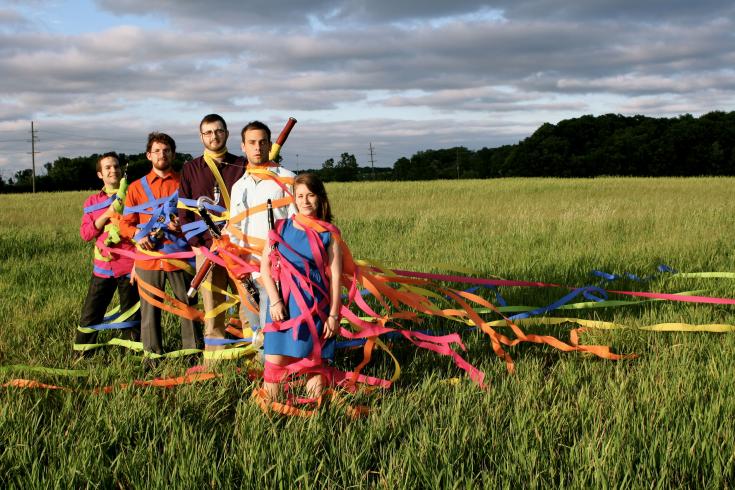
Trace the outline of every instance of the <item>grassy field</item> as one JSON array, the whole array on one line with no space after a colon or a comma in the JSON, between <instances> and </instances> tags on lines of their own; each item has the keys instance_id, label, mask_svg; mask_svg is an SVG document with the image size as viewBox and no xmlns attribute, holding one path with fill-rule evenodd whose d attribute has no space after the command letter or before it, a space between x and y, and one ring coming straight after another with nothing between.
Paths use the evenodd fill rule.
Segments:
<instances>
[{"instance_id":1,"label":"grassy field","mask_svg":"<svg viewBox=\"0 0 735 490\"><path fill-rule=\"evenodd\" d=\"M20 376L73 388L65 391L0 388L0 479L3 487L199 488L244 487L413 488L536 487L540 486L666 488L675 486L729 488L735 479L735 377L735 336L729 334L645 332L636 327L663 322L735 324L734 307L662 302L576 312L577 317L613 321L632 329L586 332L581 341L611 345L617 353L639 353L639 359L614 362L527 344L509 350L516 362L516 373L510 376L481 333L464 333L467 359L486 372L489 389L482 392L447 359L397 342L395 346L404 374L391 391L354 400L373 406L369 417L353 422L333 405L309 420L268 418L248 399L254 383L235 371L236 362L217 380L170 389L129 388L102 395L89 393L91 388L149 377L129 351L109 349L75 365L71 346L91 267L91 249L77 236L84 192L0 197L0 383ZM337 224L356 258L370 258L395 267L426 271L445 271L438 264L454 264L482 275L580 286L597 283L590 270L648 275L662 262L682 272L734 271L732 241L735 236L735 201L731 197L735 179L602 179L580 180L524 179L444 182L333 184L328 187ZM646 284L617 280L614 288L669 292L704 290L706 295L735 298L735 281L723 279L685 279L665 274ZM543 306L564 295L565 289L502 288L508 304ZM12 365L85 369L78 378L36 373ZM389 377L392 362L379 351L366 373ZM155 375L178 375L186 368L183 360L168 360ZM526 331L550 333L566 340L569 328L529 327ZM179 348L171 321L164 336L169 349ZM342 366L354 366L358 354L346 352L338 360ZM456 325L433 321L428 328L456 329Z\"/></svg>"}]
</instances>

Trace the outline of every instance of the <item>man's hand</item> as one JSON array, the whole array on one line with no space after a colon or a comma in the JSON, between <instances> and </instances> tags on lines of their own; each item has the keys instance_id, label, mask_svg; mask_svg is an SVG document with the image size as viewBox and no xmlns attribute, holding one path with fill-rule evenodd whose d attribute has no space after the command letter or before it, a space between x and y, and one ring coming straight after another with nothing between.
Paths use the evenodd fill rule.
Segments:
<instances>
[{"instance_id":1,"label":"man's hand","mask_svg":"<svg viewBox=\"0 0 735 490\"><path fill-rule=\"evenodd\" d=\"M106 211L102 214L109 218L113 216L113 215L118 213L117 212L115 209L115 202L114 202L105 210Z\"/></svg>"},{"instance_id":2,"label":"man's hand","mask_svg":"<svg viewBox=\"0 0 735 490\"><path fill-rule=\"evenodd\" d=\"M150 240L148 236L145 236L140 239L137 243L138 245L141 249L149 251L154 250L155 246L154 245Z\"/></svg>"},{"instance_id":3,"label":"man's hand","mask_svg":"<svg viewBox=\"0 0 735 490\"><path fill-rule=\"evenodd\" d=\"M174 232L180 232L181 230L180 223L178 217L171 215L170 220L167 226L168 230Z\"/></svg>"},{"instance_id":4,"label":"man's hand","mask_svg":"<svg viewBox=\"0 0 735 490\"><path fill-rule=\"evenodd\" d=\"M102 230L107 222L108 222L113 215L117 214L113 207L115 203L113 203L94 221L94 225L98 230Z\"/></svg>"},{"instance_id":5,"label":"man's hand","mask_svg":"<svg viewBox=\"0 0 735 490\"><path fill-rule=\"evenodd\" d=\"M134 266L130 274L130 279L129 281L131 285L135 285L137 280L137 274Z\"/></svg>"}]
</instances>

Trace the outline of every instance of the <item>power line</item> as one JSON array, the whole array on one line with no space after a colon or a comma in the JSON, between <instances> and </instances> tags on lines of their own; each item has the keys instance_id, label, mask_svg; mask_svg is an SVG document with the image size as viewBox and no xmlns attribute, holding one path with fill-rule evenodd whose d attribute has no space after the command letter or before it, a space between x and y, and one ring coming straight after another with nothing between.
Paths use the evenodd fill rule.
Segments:
<instances>
[{"instance_id":1,"label":"power line","mask_svg":"<svg viewBox=\"0 0 735 490\"><path fill-rule=\"evenodd\" d=\"M110 141L121 142L119 141L128 142L139 142L143 140L140 138L131 136L127 137L118 137L114 138L89 135L88 134L82 135L51 130L45 130L45 133L47 133L68 138L80 140L93 140Z\"/></svg>"},{"instance_id":2,"label":"power line","mask_svg":"<svg viewBox=\"0 0 735 490\"><path fill-rule=\"evenodd\" d=\"M457 147L456 152L456 156L457 176L458 181L460 178L460 158L459 147Z\"/></svg>"},{"instance_id":3,"label":"power line","mask_svg":"<svg viewBox=\"0 0 735 490\"><path fill-rule=\"evenodd\" d=\"M374 153L372 143L371 141L369 145L370 156L371 170L373 180L375 178L374 165Z\"/></svg>"},{"instance_id":4,"label":"power line","mask_svg":"<svg viewBox=\"0 0 735 490\"><path fill-rule=\"evenodd\" d=\"M35 168L35 155L40 152L35 151L35 144L38 139L36 135L38 132L38 130L34 130L34 123L35 122L31 121L31 141L30 139L31 145L32 167L32 193L35 193L35 175L36 177Z\"/></svg>"}]
</instances>

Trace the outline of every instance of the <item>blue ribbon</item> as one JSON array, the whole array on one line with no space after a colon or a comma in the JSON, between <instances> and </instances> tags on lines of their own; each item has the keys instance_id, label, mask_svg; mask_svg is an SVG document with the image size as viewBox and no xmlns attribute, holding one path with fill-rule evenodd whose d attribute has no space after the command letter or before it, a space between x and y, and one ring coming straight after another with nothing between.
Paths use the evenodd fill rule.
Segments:
<instances>
[{"instance_id":1,"label":"blue ribbon","mask_svg":"<svg viewBox=\"0 0 735 490\"><path fill-rule=\"evenodd\" d=\"M106 269L102 268L97 265L94 265L93 270L93 272L99 276L111 278L114 275L111 269Z\"/></svg>"},{"instance_id":2,"label":"blue ribbon","mask_svg":"<svg viewBox=\"0 0 735 490\"><path fill-rule=\"evenodd\" d=\"M108 207L113 203L115 199L115 194L106 200L90 206L84 207L84 212L85 214L93 212L97 210L102 209Z\"/></svg>"},{"instance_id":3,"label":"blue ribbon","mask_svg":"<svg viewBox=\"0 0 735 490\"><path fill-rule=\"evenodd\" d=\"M658 272L645 277L641 277L632 273L626 272L622 274L609 273L604 271L596 270L592 270L591 273L593 276L600 277L604 282L608 282L621 279L629 279L638 282L649 282L663 273L668 273L677 274L676 270L664 264L660 264L657 268Z\"/></svg>"},{"instance_id":4,"label":"blue ribbon","mask_svg":"<svg viewBox=\"0 0 735 490\"><path fill-rule=\"evenodd\" d=\"M569 293L558 300L546 306L527 312L519 313L508 318L512 321L519 319L529 318L529 317L543 314L556 309L568 303L575 298L581 295L591 301L601 302L607 299L608 294L604 289L594 286L585 286L587 287L576 288ZM597 296L592 293L598 293L601 297Z\"/></svg>"},{"instance_id":5,"label":"blue ribbon","mask_svg":"<svg viewBox=\"0 0 735 490\"><path fill-rule=\"evenodd\" d=\"M91 329L99 331L117 329L122 329L131 328L140 325L140 320L131 320L123 322L115 323L103 323L89 326L85 327Z\"/></svg>"},{"instance_id":6,"label":"blue ribbon","mask_svg":"<svg viewBox=\"0 0 735 490\"><path fill-rule=\"evenodd\" d=\"M220 346L224 345L237 344L247 342L251 342L252 338L235 339L231 339L213 338L205 337L204 344L210 346Z\"/></svg>"}]
</instances>

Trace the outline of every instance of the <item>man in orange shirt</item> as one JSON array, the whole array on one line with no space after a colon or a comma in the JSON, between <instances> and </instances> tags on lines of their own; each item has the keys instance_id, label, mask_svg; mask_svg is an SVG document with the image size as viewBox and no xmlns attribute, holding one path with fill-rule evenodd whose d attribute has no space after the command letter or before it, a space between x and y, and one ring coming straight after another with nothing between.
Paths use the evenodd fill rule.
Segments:
<instances>
[{"instance_id":1,"label":"man in orange shirt","mask_svg":"<svg viewBox=\"0 0 735 490\"><path fill-rule=\"evenodd\" d=\"M152 165L151 172L129 186L125 206L125 215L119 224L122 235L135 240L139 251L149 252L172 253L191 250L181 233L176 216L177 191L179 186L179 175L172 167L176 148L175 141L165 133L152 132L148 137L146 156ZM185 293L193 276L165 258L135 260L134 272L137 279L163 291L167 279L176 298L191 305L196 303L196 299L190 301ZM161 309L147 302L141 293L141 340L146 353L159 354L163 352L161 334ZM187 349L197 349L199 342L199 329L195 322L181 317L182 348Z\"/></svg>"}]
</instances>

